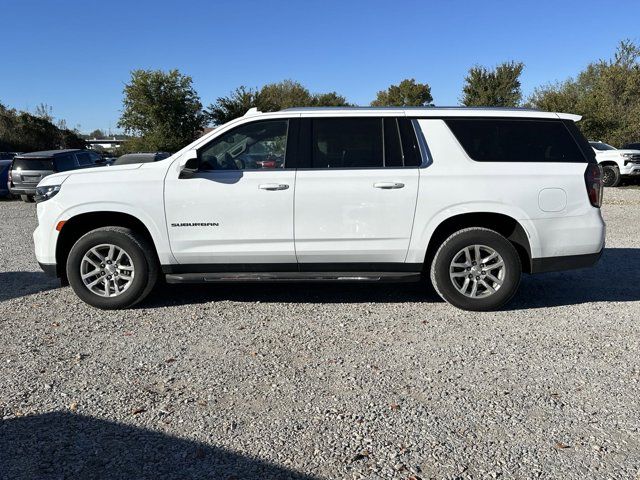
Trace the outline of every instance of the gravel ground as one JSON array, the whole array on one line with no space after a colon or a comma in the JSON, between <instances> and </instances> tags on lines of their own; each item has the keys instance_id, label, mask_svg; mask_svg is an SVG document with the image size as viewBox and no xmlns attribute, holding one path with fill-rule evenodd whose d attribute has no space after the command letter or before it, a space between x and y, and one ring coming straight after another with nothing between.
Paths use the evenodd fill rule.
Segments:
<instances>
[{"instance_id":1,"label":"gravel ground","mask_svg":"<svg viewBox=\"0 0 640 480\"><path fill-rule=\"evenodd\" d=\"M0 202L0 306L4 314L0 327L0 470L1 479L122 478L304 479L327 478L591 478L640 479L640 189L607 189L603 210L608 224L607 250L597 268L525 278L514 302L504 312L475 314L455 310L418 285L373 286L293 285L184 286L162 287L136 310L103 313L80 302L69 288L60 288L37 269L30 235L36 224L34 206L14 201Z\"/></svg>"}]
</instances>

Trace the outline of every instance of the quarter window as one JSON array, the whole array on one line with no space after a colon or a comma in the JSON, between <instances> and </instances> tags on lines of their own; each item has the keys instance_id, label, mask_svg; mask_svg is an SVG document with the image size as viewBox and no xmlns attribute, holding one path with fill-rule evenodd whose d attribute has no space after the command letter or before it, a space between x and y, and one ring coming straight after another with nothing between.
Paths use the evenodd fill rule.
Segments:
<instances>
[{"instance_id":1,"label":"quarter window","mask_svg":"<svg viewBox=\"0 0 640 480\"><path fill-rule=\"evenodd\" d=\"M79 152L75 154L77 159L80 166L93 166L93 162L88 152Z\"/></svg>"},{"instance_id":2,"label":"quarter window","mask_svg":"<svg viewBox=\"0 0 640 480\"><path fill-rule=\"evenodd\" d=\"M276 169L284 168L285 162L288 124L288 120L266 120L246 124L230 131L217 138L200 150L200 170L208 171L215 170L253 170Z\"/></svg>"},{"instance_id":3,"label":"quarter window","mask_svg":"<svg viewBox=\"0 0 640 480\"><path fill-rule=\"evenodd\" d=\"M481 162L579 162L583 163L587 161L570 132L561 121L549 120L487 119L447 119L445 121L471 159Z\"/></svg>"}]
</instances>

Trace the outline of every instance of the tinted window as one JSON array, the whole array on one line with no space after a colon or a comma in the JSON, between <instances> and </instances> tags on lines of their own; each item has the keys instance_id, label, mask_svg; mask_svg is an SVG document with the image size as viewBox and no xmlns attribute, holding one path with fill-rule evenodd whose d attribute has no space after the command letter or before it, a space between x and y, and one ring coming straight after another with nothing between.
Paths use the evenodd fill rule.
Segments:
<instances>
[{"instance_id":1,"label":"tinted window","mask_svg":"<svg viewBox=\"0 0 640 480\"><path fill-rule=\"evenodd\" d=\"M417 143L416 134L410 119L406 118L398 118L399 129L401 134L403 148L404 166L415 167L420 166L422 162L422 158L420 154L419 148Z\"/></svg>"},{"instance_id":2,"label":"tinted window","mask_svg":"<svg viewBox=\"0 0 640 480\"><path fill-rule=\"evenodd\" d=\"M629 143L631 144L627 144L622 148L627 149L632 149L636 150L640 149L640 143Z\"/></svg>"},{"instance_id":3,"label":"tinted window","mask_svg":"<svg viewBox=\"0 0 640 480\"><path fill-rule=\"evenodd\" d=\"M78 152L75 154L79 165L82 166L93 166L94 164L88 152Z\"/></svg>"},{"instance_id":4,"label":"tinted window","mask_svg":"<svg viewBox=\"0 0 640 480\"><path fill-rule=\"evenodd\" d=\"M13 162L13 170L47 170L49 171L54 170L53 165L51 159L43 159L21 158L15 158Z\"/></svg>"},{"instance_id":5,"label":"tinted window","mask_svg":"<svg viewBox=\"0 0 640 480\"><path fill-rule=\"evenodd\" d=\"M217 138L200 150L200 170L243 170L247 169L254 170L284 168L287 139L288 120L266 120L246 124L230 131Z\"/></svg>"},{"instance_id":6,"label":"tinted window","mask_svg":"<svg viewBox=\"0 0 640 480\"><path fill-rule=\"evenodd\" d=\"M59 155L55 157L54 161L57 171L61 172L63 171L75 169L76 167L75 161L73 155L69 154Z\"/></svg>"},{"instance_id":7,"label":"tinted window","mask_svg":"<svg viewBox=\"0 0 640 480\"><path fill-rule=\"evenodd\" d=\"M488 119L446 119L447 124L469 156L474 160L482 162L583 162L587 161L571 134L561 121Z\"/></svg>"},{"instance_id":8,"label":"tinted window","mask_svg":"<svg viewBox=\"0 0 640 480\"><path fill-rule=\"evenodd\" d=\"M330 119L314 119L312 125L312 168L347 168L380 167L384 165L382 134L382 122L380 118L334 118Z\"/></svg>"}]
</instances>

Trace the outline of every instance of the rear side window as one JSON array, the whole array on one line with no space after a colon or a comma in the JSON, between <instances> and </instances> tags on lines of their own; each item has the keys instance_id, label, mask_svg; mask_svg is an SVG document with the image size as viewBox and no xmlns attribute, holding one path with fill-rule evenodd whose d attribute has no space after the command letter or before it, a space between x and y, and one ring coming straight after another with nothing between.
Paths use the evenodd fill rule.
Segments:
<instances>
[{"instance_id":1,"label":"rear side window","mask_svg":"<svg viewBox=\"0 0 640 480\"><path fill-rule=\"evenodd\" d=\"M94 163L91 157L88 152L79 152L75 154L79 165L82 166L92 166L95 164Z\"/></svg>"},{"instance_id":2,"label":"rear side window","mask_svg":"<svg viewBox=\"0 0 640 480\"><path fill-rule=\"evenodd\" d=\"M76 167L75 161L73 155L69 154L65 154L63 155L59 155L55 157L54 161L56 169L59 172L75 169Z\"/></svg>"},{"instance_id":3,"label":"rear side window","mask_svg":"<svg viewBox=\"0 0 640 480\"><path fill-rule=\"evenodd\" d=\"M382 135L382 122L380 118L330 118L326 119L313 119L312 130L312 168L376 168L384 166L384 161Z\"/></svg>"},{"instance_id":4,"label":"rear side window","mask_svg":"<svg viewBox=\"0 0 640 480\"><path fill-rule=\"evenodd\" d=\"M45 170L50 171L54 170L52 159L24 158L15 158L13 161L13 170L38 170L40 171Z\"/></svg>"},{"instance_id":5,"label":"rear side window","mask_svg":"<svg viewBox=\"0 0 640 480\"><path fill-rule=\"evenodd\" d=\"M465 119L445 119L446 123L471 159L480 162L557 162L586 163L587 159L578 145L572 134L560 120L500 119Z\"/></svg>"}]
</instances>

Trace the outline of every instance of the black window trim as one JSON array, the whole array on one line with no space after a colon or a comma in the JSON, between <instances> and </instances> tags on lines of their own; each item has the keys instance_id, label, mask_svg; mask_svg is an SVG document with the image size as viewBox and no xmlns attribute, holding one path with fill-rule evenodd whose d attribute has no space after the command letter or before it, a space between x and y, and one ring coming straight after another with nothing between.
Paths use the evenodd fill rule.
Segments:
<instances>
[{"instance_id":1,"label":"black window trim","mask_svg":"<svg viewBox=\"0 0 640 480\"><path fill-rule=\"evenodd\" d=\"M283 118L269 118L257 119L239 124L221 133L196 149L198 165L198 173L233 172L278 172L288 170L294 170L298 167L292 166L288 166L289 148L294 145L290 136L292 129L292 124L300 117L285 117ZM211 170L201 170L200 165L202 162L201 154L204 149L224 136L238 129L251 124L269 121L287 121L287 140L285 144L284 163L283 168L261 169L220 170L213 169ZM298 154L294 150L293 155Z\"/></svg>"}]
</instances>

